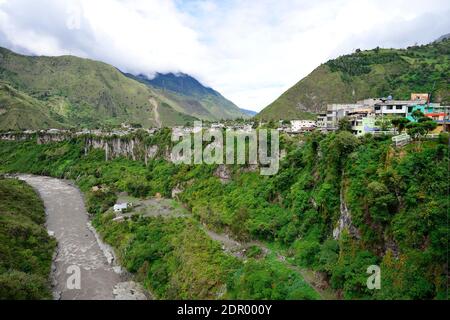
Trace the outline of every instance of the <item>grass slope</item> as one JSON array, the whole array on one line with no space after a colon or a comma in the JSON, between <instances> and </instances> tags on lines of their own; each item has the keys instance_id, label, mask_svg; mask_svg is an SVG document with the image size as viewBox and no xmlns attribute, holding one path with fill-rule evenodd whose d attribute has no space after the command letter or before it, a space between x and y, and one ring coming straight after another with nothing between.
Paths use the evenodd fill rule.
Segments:
<instances>
[{"instance_id":1,"label":"grass slope","mask_svg":"<svg viewBox=\"0 0 450 320\"><path fill-rule=\"evenodd\" d=\"M90 127L108 124L117 125L123 122L138 123L146 127L156 126L154 106L149 100L154 99L159 103L162 101L154 90L136 81L125 76L114 67L101 62L70 56L51 57L39 56L24 56L0 47L0 79L8 82L15 88L22 91L39 100L51 110L66 120L69 124ZM162 118L171 123L184 124L178 122L182 117L174 110L170 110L172 101L168 101L168 113Z\"/></svg>"},{"instance_id":2,"label":"grass slope","mask_svg":"<svg viewBox=\"0 0 450 320\"><path fill-rule=\"evenodd\" d=\"M54 119L59 117L52 112L41 102L13 88L9 85L0 81L0 129L5 130L41 129L54 128L60 128L65 126Z\"/></svg>"},{"instance_id":3,"label":"grass slope","mask_svg":"<svg viewBox=\"0 0 450 320\"><path fill-rule=\"evenodd\" d=\"M177 111L191 115L203 120L213 120L243 118L248 118L248 116L232 102L228 100L218 92L210 88L204 86L194 78L185 74L180 74L176 75L172 73L166 74L157 74L154 79L149 79L144 75L135 76L127 73L127 76L143 83L157 90L159 94L176 103L172 105Z\"/></svg>"},{"instance_id":4,"label":"grass slope","mask_svg":"<svg viewBox=\"0 0 450 320\"><path fill-rule=\"evenodd\" d=\"M48 235L44 226L45 220L45 213L43 203L31 187L20 180L0 178L0 295L0 299L51 299L48 277L52 259L52 255L56 245L56 241Z\"/></svg>"}]
</instances>

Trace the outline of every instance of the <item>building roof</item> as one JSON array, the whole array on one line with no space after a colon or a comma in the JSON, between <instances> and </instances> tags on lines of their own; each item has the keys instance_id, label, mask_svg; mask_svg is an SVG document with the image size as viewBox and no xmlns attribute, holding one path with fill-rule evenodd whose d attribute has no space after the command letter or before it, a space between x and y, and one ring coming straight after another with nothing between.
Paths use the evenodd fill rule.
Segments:
<instances>
[{"instance_id":1,"label":"building roof","mask_svg":"<svg viewBox=\"0 0 450 320\"><path fill-rule=\"evenodd\" d=\"M374 105L418 105L425 104L428 102L425 100L384 100L380 102L378 102Z\"/></svg>"},{"instance_id":2,"label":"building roof","mask_svg":"<svg viewBox=\"0 0 450 320\"><path fill-rule=\"evenodd\" d=\"M126 203L121 203L119 204L115 204L114 206L114 210L128 209L126 208L128 208L128 204Z\"/></svg>"}]
</instances>

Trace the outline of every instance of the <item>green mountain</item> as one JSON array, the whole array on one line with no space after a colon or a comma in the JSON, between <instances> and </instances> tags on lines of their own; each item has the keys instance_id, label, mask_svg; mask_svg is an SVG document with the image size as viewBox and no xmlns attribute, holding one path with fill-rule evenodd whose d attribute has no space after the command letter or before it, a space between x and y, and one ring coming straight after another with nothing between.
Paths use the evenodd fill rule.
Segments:
<instances>
[{"instance_id":1,"label":"green mountain","mask_svg":"<svg viewBox=\"0 0 450 320\"><path fill-rule=\"evenodd\" d=\"M0 129L9 130L37 129L60 128L64 127L64 125L56 120L59 117L51 111L50 111L48 107L40 101L26 94L15 89L6 83L1 81L0 82Z\"/></svg>"},{"instance_id":2,"label":"green mountain","mask_svg":"<svg viewBox=\"0 0 450 320\"><path fill-rule=\"evenodd\" d=\"M172 73L163 74L157 73L154 78L150 79L144 75L136 75L126 74L127 76L143 83L155 90L162 96L172 101L176 102L173 106L175 110L192 115L200 119L207 120L213 120L243 118L248 118L248 115L241 110L232 102L223 97L220 93L211 88L206 87L194 78L186 74L180 73L176 74Z\"/></svg>"},{"instance_id":3,"label":"green mountain","mask_svg":"<svg viewBox=\"0 0 450 320\"><path fill-rule=\"evenodd\" d=\"M269 120L311 118L315 112L325 111L327 103L351 103L361 99L372 97L379 97L391 95L398 99L409 99L411 92L424 92L432 94L432 101L450 105L450 39L442 39L442 41L431 43L426 45L409 47L405 49L383 49L377 48L372 50L360 51L331 60L321 65L311 73L285 92L276 100L260 112L256 117Z\"/></svg>"},{"instance_id":4,"label":"green mountain","mask_svg":"<svg viewBox=\"0 0 450 320\"><path fill-rule=\"evenodd\" d=\"M258 112L252 110L240 108L242 109L240 110L246 114L251 117L255 116Z\"/></svg>"},{"instance_id":5,"label":"green mountain","mask_svg":"<svg viewBox=\"0 0 450 320\"><path fill-rule=\"evenodd\" d=\"M107 125L119 125L124 122L140 124L146 127L181 125L196 120L195 115L181 105L179 100L165 93L159 88L149 86L127 77L114 67L101 62L70 56L51 57L39 56L26 56L17 54L7 49L0 48L0 79L25 97L33 103L22 104L22 110L24 106L35 105L34 109L26 109L25 115L17 112L8 112L2 111L0 115L0 130L9 129L60 127L62 123L70 126L97 127ZM190 101L193 105L198 102L193 97ZM36 108L41 111L37 113L33 112ZM217 114L221 114L216 110L210 109ZM2 110L8 109L3 105ZM220 109L220 105L215 107Z\"/></svg>"},{"instance_id":6,"label":"green mountain","mask_svg":"<svg viewBox=\"0 0 450 320\"><path fill-rule=\"evenodd\" d=\"M124 76L115 68L107 64L95 61L71 56L51 57L40 57L19 55L5 49L0 49L0 78L7 81L14 87L40 100L66 119L70 124L93 126L104 124L111 124L116 125L126 121L140 123L146 126L156 126L154 106L148 101L156 96L148 88Z\"/></svg>"}]
</instances>

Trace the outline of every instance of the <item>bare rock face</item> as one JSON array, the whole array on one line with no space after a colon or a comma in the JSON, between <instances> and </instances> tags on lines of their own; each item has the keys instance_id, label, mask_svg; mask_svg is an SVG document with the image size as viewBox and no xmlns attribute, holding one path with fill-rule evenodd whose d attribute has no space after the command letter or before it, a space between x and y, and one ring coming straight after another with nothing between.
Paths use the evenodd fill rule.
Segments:
<instances>
[{"instance_id":1,"label":"bare rock face","mask_svg":"<svg viewBox=\"0 0 450 320\"><path fill-rule=\"evenodd\" d=\"M22 141L29 140L31 139L31 135L22 134L10 133L4 133L0 134L0 140L11 141Z\"/></svg>"},{"instance_id":2,"label":"bare rock face","mask_svg":"<svg viewBox=\"0 0 450 320\"><path fill-rule=\"evenodd\" d=\"M358 239L361 237L359 231L352 223L351 215L344 198L344 194L343 187L341 187L340 198L340 213L341 213L338 221L338 225L336 227L333 231L333 237L335 240L339 239L339 238L344 230L347 229L350 234Z\"/></svg>"},{"instance_id":3,"label":"bare rock face","mask_svg":"<svg viewBox=\"0 0 450 320\"><path fill-rule=\"evenodd\" d=\"M298 102L297 105L297 109L301 111L308 111L307 107L303 104L300 102Z\"/></svg>"},{"instance_id":4,"label":"bare rock face","mask_svg":"<svg viewBox=\"0 0 450 320\"><path fill-rule=\"evenodd\" d=\"M64 135L54 134L44 134L42 135L38 135L37 140L37 144L45 144L53 142L59 142L63 141L67 139Z\"/></svg>"},{"instance_id":5,"label":"bare rock face","mask_svg":"<svg viewBox=\"0 0 450 320\"><path fill-rule=\"evenodd\" d=\"M147 164L148 159L152 159L156 157L158 153L159 149L156 145L147 146L137 138L133 139L125 139L119 137L111 139L106 139L99 137L95 138L88 138L85 140L86 148L85 150L86 154L89 149L101 149L105 150L106 160L109 160L121 156L129 158L133 160L144 160Z\"/></svg>"},{"instance_id":6,"label":"bare rock face","mask_svg":"<svg viewBox=\"0 0 450 320\"><path fill-rule=\"evenodd\" d=\"M149 158L153 158L156 157L157 153L159 149L157 145L153 145L153 146L148 147L147 151L147 155Z\"/></svg>"},{"instance_id":7,"label":"bare rock face","mask_svg":"<svg viewBox=\"0 0 450 320\"><path fill-rule=\"evenodd\" d=\"M115 300L147 300L147 298L143 291L141 286L135 282L133 281L126 281L128 282L123 282L119 283L114 287L113 292L114 297L115 295Z\"/></svg>"},{"instance_id":8,"label":"bare rock face","mask_svg":"<svg viewBox=\"0 0 450 320\"><path fill-rule=\"evenodd\" d=\"M249 165L242 168L241 171L245 173L246 172L254 172L258 171L259 167L257 164L249 164Z\"/></svg>"},{"instance_id":9,"label":"bare rock face","mask_svg":"<svg viewBox=\"0 0 450 320\"><path fill-rule=\"evenodd\" d=\"M176 186L176 187L172 189L171 196L172 198L176 198L178 194L182 193L184 191L182 187L179 185Z\"/></svg>"},{"instance_id":10,"label":"bare rock face","mask_svg":"<svg viewBox=\"0 0 450 320\"><path fill-rule=\"evenodd\" d=\"M230 181L231 179L231 172L227 166L223 164L220 164L214 173L214 175L220 179L222 183L226 183Z\"/></svg>"}]
</instances>

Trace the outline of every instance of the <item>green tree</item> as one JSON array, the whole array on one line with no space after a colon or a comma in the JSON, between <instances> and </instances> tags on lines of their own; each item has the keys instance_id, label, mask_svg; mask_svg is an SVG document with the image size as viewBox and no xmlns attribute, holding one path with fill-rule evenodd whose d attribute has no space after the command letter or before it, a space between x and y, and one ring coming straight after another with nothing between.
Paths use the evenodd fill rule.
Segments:
<instances>
[{"instance_id":1,"label":"green tree","mask_svg":"<svg viewBox=\"0 0 450 320\"><path fill-rule=\"evenodd\" d=\"M420 136L423 135L423 128L419 123L415 122L411 122L406 125L406 127L407 131L413 140L415 140L419 139Z\"/></svg>"},{"instance_id":2,"label":"green tree","mask_svg":"<svg viewBox=\"0 0 450 320\"><path fill-rule=\"evenodd\" d=\"M416 110L412 112L411 116L417 121L419 120L417 119L423 118L425 116L424 113L419 110Z\"/></svg>"},{"instance_id":3,"label":"green tree","mask_svg":"<svg viewBox=\"0 0 450 320\"><path fill-rule=\"evenodd\" d=\"M338 125L338 130L341 131L345 131L352 132L352 126L349 118L347 117L343 117L343 118L339 120Z\"/></svg>"},{"instance_id":4,"label":"green tree","mask_svg":"<svg viewBox=\"0 0 450 320\"><path fill-rule=\"evenodd\" d=\"M431 119L427 117L423 117L418 120L420 125L421 125L425 134L425 135L437 128L437 123Z\"/></svg>"},{"instance_id":5,"label":"green tree","mask_svg":"<svg viewBox=\"0 0 450 320\"><path fill-rule=\"evenodd\" d=\"M432 120L432 119L425 117L420 117L422 118L418 118L418 122L412 122L407 124L406 127L408 130L408 134L415 140L421 139L422 138L426 136L429 132L433 130L437 127L437 123Z\"/></svg>"},{"instance_id":6,"label":"green tree","mask_svg":"<svg viewBox=\"0 0 450 320\"><path fill-rule=\"evenodd\" d=\"M401 134L403 130L404 130L406 126L410 121L406 118L395 118L391 120L391 124L395 127L398 133Z\"/></svg>"},{"instance_id":7,"label":"green tree","mask_svg":"<svg viewBox=\"0 0 450 320\"><path fill-rule=\"evenodd\" d=\"M382 118L376 121L376 125L380 127L382 131L386 131L390 129L392 124L391 120L383 117Z\"/></svg>"}]
</instances>

